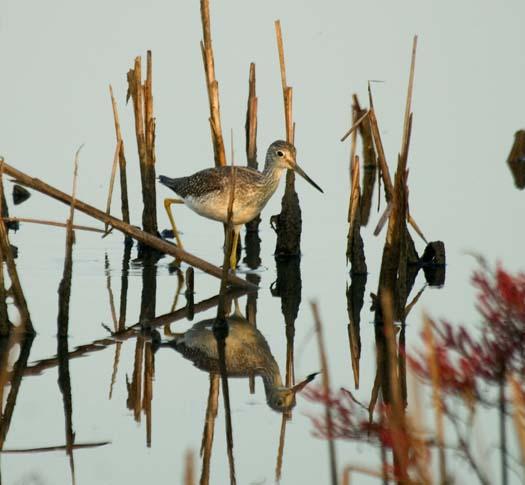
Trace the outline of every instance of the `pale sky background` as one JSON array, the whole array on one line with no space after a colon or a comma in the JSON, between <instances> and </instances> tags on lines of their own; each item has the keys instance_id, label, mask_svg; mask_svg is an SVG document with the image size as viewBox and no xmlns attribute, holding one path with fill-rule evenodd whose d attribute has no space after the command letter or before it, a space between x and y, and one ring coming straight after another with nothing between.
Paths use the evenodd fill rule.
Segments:
<instances>
[{"instance_id":1,"label":"pale sky background","mask_svg":"<svg viewBox=\"0 0 525 485\"><path fill-rule=\"evenodd\" d=\"M211 3L213 43L227 153L232 129L236 162L244 159L244 130L249 62L256 62L259 105L258 157L262 161L268 144L284 135L281 88L273 21L281 19L289 84L293 87L298 157L304 170L326 190L323 197L301 180L297 184L303 211L303 302L296 326L296 375L300 377L319 369L308 300L316 298L324 318L334 386L352 386L346 337L345 259L349 145L338 141L349 125L351 94L357 92L365 105L367 80L384 81L373 85L377 112L391 171L400 145L412 36L419 34L413 103L414 121L409 162L411 211L429 240L444 239L447 249L447 283L444 289L427 291L415 311L407 342L418 345L418 326L422 310L457 321L476 323L469 277L475 264L465 251L475 251L514 270L523 269L523 192L516 190L505 162L517 130L524 127L525 81L525 4L521 1L375 1L363 2L271 1L233 1ZM78 198L103 208L115 142L108 86L111 82L117 98L126 146L133 222L140 223L141 199L131 106L125 107L126 74L135 56L153 52L153 88L157 129L157 173L178 177L212 165L207 102L199 43L201 36L199 2L79 1L0 1L0 152L14 167L70 191L74 151L83 143ZM78 441L111 439L111 447L77 453L77 483L178 483L185 449L199 449L208 378L174 353L157 353L154 405L154 448L146 451L144 423L137 427L125 407L125 374L132 372L133 342L124 346L115 398L106 400L114 350L107 350L72 363L74 418ZM13 239L21 250L18 266L39 336L33 345L31 361L55 353L56 291L62 270L63 233L26 225ZM99 323L111 321L103 265L106 251L111 259L114 289L118 293L122 244L118 234L100 241L97 235L79 234L76 247L71 316L71 347L106 335ZM238 483L272 483L280 419L266 407L260 382L256 396L248 396L246 380L232 384ZM63 441L63 413L54 370L24 380L6 446L17 447L57 444ZM324 483L329 475L325 443L310 438L311 426L304 413L319 411L301 399L288 430L282 483ZM279 211L282 187L263 212L263 271L259 301L259 325L284 373L285 345L280 303L267 289L275 277L274 236L268 225L269 216ZM5 483L69 483L67 459L60 454L1 457L1 470ZM376 214L364 233L370 275L362 321L363 353L359 397L367 401L376 369L368 294L376 289L383 236L372 237ZM181 208L174 209L189 250L218 264L221 259L222 227ZM20 216L65 219L67 208L36 194L13 212ZM218 414L211 483L227 482L223 411ZM158 314L169 311L175 284L163 261L159 264ZM340 468L351 462L375 463L377 450L338 444ZM140 305L140 268L135 268L130 285L128 322L136 322ZM217 292L217 281L197 274L197 301ZM160 200L171 195L166 188L157 188L160 228L168 225Z\"/></svg>"}]
</instances>

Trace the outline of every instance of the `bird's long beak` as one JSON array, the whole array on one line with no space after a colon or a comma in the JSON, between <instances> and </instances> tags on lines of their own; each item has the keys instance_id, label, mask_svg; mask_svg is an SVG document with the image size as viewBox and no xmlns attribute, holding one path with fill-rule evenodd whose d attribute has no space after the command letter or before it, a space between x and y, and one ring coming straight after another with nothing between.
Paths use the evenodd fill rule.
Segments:
<instances>
[{"instance_id":1,"label":"bird's long beak","mask_svg":"<svg viewBox=\"0 0 525 485\"><path fill-rule=\"evenodd\" d=\"M322 189L296 164L293 169L293 170L301 176L314 187L322 193L324 193Z\"/></svg>"},{"instance_id":2,"label":"bird's long beak","mask_svg":"<svg viewBox=\"0 0 525 485\"><path fill-rule=\"evenodd\" d=\"M298 393L320 373L316 372L309 375L302 381L297 384L291 388L294 394Z\"/></svg>"}]
</instances>

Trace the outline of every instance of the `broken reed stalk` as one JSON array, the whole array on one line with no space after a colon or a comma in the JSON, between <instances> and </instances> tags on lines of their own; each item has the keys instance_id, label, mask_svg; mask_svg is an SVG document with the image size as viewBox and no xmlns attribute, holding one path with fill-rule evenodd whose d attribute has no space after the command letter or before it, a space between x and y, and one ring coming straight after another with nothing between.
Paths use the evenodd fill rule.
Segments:
<instances>
[{"instance_id":1,"label":"broken reed stalk","mask_svg":"<svg viewBox=\"0 0 525 485\"><path fill-rule=\"evenodd\" d=\"M316 332L317 336L321 367L323 392L326 401L330 393L330 378L322 328L322 325L317 305L315 302L311 302L311 307L314 318ZM325 409L325 416L328 432L328 439L330 466L331 481L332 485L337 485L338 481L337 474L337 467L335 449L335 444L332 435L332 423L331 410L326 402Z\"/></svg>"},{"instance_id":2,"label":"broken reed stalk","mask_svg":"<svg viewBox=\"0 0 525 485\"><path fill-rule=\"evenodd\" d=\"M200 44L203 58L208 96L210 113L209 123L210 123L214 152L215 166L224 166L228 163L226 161L225 148L221 125L219 97L218 83L215 77L215 72L213 50L212 45L209 0L200 0L201 19L203 32L203 39Z\"/></svg>"},{"instance_id":3,"label":"broken reed stalk","mask_svg":"<svg viewBox=\"0 0 525 485\"><path fill-rule=\"evenodd\" d=\"M158 237L152 235L120 220L112 216L108 216L102 211L77 199L76 204L76 210L84 213L104 223L107 223L111 226L142 243L155 249L160 252L168 254L177 258L184 262L218 278L222 278L222 270L219 268L169 243ZM70 205L71 201L71 197L65 193L36 178L31 177L7 164L3 164L4 172L17 180L20 184L34 189L65 204ZM228 274L227 277L229 283L233 285L256 290L257 286L238 277L234 274Z\"/></svg>"},{"instance_id":4,"label":"broken reed stalk","mask_svg":"<svg viewBox=\"0 0 525 485\"><path fill-rule=\"evenodd\" d=\"M257 117L258 99L256 95L256 76L255 63L250 63L249 80L249 91L245 126L247 166L256 170L258 169L257 156ZM261 219L259 214L254 220L246 224L246 229L253 232L257 231Z\"/></svg>"},{"instance_id":5,"label":"broken reed stalk","mask_svg":"<svg viewBox=\"0 0 525 485\"><path fill-rule=\"evenodd\" d=\"M111 173L106 206L106 214L109 215L110 213L112 197L116 172L117 164L118 164L119 156L121 145L121 141L118 141L115 150ZM107 234L108 227L107 222L105 225L105 231Z\"/></svg>"},{"instance_id":6,"label":"broken reed stalk","mask_svg":"<svg viewBox=\"0 0 525 485\"><path fill-rule=\"evenodd\" d=\"M281 213L277 216L276 221L277 240L275 252L276 255L287 257L300 255L300 241L302 225L301 215L301 211L297 194L295 190L295 173L291 170L287 170L286 179L285 193L282 199L281 206ZM283 95L285 122L286 141L294 145L295 126L292 113L292 96L293 92L292 87L287 85L283 42L280 21L276 19L275 27L279 59L281 79L281 84Z\"/></svg>"},{"instance_id":7,"label":"broken reed stalk","mask_svg":"<svg viewBox=\"0 0 525 485\"><path fill-rule=\"evenodd\" d=\"M2 260L0 260L0 268L3 272L3 261L5 261L11 282L11 288L16 306L20 314L21 323L24 327L26 333L31 334L35 334L27 304L21 285L16 266L11 249L7 229L2 218L0 218L0 245ZM0 201L4 200L3 177L3 172L8 173L6 169L7 165L2 157L0 157Z\"/></svg>"},{"instance_id":8,"label":"broken reed stalk","mask_svg":"<svg viewBox=\"0 0 525 485\"><path fill-rule=\"evenodd\" d=\"M134 111L136 137L139 157L143 200L142 225L144 231L152 235L157 235L156 202L155 150L155 120L153 116L152 73L152 60L151 51L147 50L147 75L144 84L142 84L141 56L135 58L134 67L127 72L128 88L127 99L132 98Z\"/></svg>"},{"instance_id":9,"label":"broken reed stalk","mask_svg":"<svg viewBox=\"0 0 525 485\"><path fill-rule=\"evenodd\" d=\"M445 444L444 431L444 412L442 399L441 378L438 367L435 343L433 334L432 325L428 317L424 314L424 329L426 337L427 351L427 357L430 370L430 374L432 387L432 399L435 412L436 431L436 435L438 450L440 477L440 483L444 484L448 482L446 468Z\"/></svg>"},{"instance_id":10,"label":"broken reed stalk","mask_svg":"<svg viewBox=\"0 0 525 485\"><path fill-rule=\"evenodd\" d=\"M369 110L366 110L364 114L358 119L354 123L350 129L346 132L340 140L342 142L343 142L352 134L356 131L369 115Z\"/></svg>"},{"instance_id":11,"label":"broken reed stalk","mask_svg":"<svg viewBox=\"0 0 525 485\"><path fill-rule=\"evenodd\" d=\"M121 206L122 218L124 222L129 223L130 221L127 185L126 162L124 147L124 142L122 136L120 125L117 105L113 93L111 84L109 87L112 105L117 144L120 145L118 154L120 182L121 202Z\"/></svg>"},{"instance_id":12,"label":"broken reed stalk","mask_svg":"<svg viewBox=\"0 0 525 485\"><path fill-rule=\"evenodd\" d=\"M10 217L8 218L4 218L4 222L15 222L30 223L50 226L63 228L67 228L67 223L37 219L30 218L14 217ZM94 232L104 234L107 232L105 230L83 225L78 225L74 224L73 227L74 230L82 230L90 232Z\"/></svg>"},{"instance_id":13,"label":"broken reed stalk","mask_svg":"<svg viewBox=\"0 0 525 485\"><path fill-rule=\"evenodd\" d=\"M374 186L376 181L377 167L377 156L374 147L371 130L370 119L367 117L363 122L359 124L358 130L361 137L362 143L363 174L362 181L362 192L360 216L360 222L361 226L367 226L371 210ZM369 113L369 110L363 110L360 105L357 95L353 93L352 100L352 109L354 122L365 113ZM352 134L352 153L355 154L357 134L355 130ZM353 161L353 154L350 160Z\"/></svg>"}]
</instances>

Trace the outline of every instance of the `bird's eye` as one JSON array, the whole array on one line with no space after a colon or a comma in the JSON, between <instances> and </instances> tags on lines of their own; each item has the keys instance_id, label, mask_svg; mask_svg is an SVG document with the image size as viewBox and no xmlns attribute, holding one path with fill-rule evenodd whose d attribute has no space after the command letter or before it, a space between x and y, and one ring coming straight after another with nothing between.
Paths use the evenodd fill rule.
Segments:
<instances>
[{"instance_id":1,"label":"bird's eye","mask_svg":"<svg viewBox=\"0 0 525 485\"><path fill-rule=\"evenodd\" d=\"M277 405L278 407L282 407L283 403L283 402L282 400L278 400L277 403Z\"/></svg>"},{"instance_id":2,"label":"bird's eye","mask_svg":"<svg viewBox=\"0 0 525 485\"><path fill-rule=\"evenodd\" d=\"M277 154L279 157L283 157L284 156L284 152L279 150L278 152L277 150Z\"/></svg>"}]
</instances>

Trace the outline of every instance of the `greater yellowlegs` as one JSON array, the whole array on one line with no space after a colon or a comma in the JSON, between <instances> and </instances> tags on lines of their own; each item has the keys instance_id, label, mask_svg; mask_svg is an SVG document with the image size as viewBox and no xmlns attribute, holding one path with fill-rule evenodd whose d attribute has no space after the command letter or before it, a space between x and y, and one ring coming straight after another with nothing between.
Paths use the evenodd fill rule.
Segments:
<instances>
[{"instance_id":1,"label":"greater yellowlegs","mask_svg":"<svg viewBox=\"0 0 525 485\"><path fill-rule=\"evenodd\" d=\"M236 251L239 232L242 225L254 219L262 210L278 187L279 181L284 170L293 170L304 178L319 191L324 192L297 164L295 147L291 144L281 140L277 140L270 145L267 151L264 170L260 172L254 169L246 167L235 167L235 184L234 201L232 211L232 221L234 228L234 235L232 252L230 258L230 265L233 270L236 266ZM170 188L178 195L181 199L165 199L164 203L178 245L182 247L182 243L179 236L171 210L171 205L177 203L186 205L198 214L207 218L222 222L227 222L232 170L230 165L202 170L186 177L172 178L160 175L159 182Z\"/></svg>"},{"instance_id":2,"label":"greater yellowlegs","mask_svg":"<svg viewBox=\"0 0 525 485\"><path fill-rule=\"evenodd\" d=\"M313 380L317 373L311 374L299 383L291 387L284 386L281 377L279 368L263 335L241 315L237 313L227 317L228 329L227 343L225 347L225 358L226 370L228 377L239 377L262 376L267 402L272 409L282 412L290 410L295 404L295 395ZM171 347L193 363L197 368L210 373L220 374L219 357L217 343L213 330L214 319L208 319L197 323L184 333L174 334L174 340L160 345Z\"/></svg>"}]
</instances>

